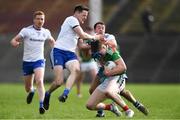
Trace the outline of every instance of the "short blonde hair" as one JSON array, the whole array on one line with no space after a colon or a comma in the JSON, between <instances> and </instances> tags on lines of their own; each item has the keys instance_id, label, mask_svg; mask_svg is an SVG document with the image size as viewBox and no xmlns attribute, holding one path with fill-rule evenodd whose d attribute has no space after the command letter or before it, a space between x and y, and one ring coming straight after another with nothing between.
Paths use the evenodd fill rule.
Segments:
<instances>
[{"instance_id":1,"label":"short blonde hair","mask_svg":"<svg viewBox=\"0 0 180 120\"><path fill-rule=\"evenodd\" d=\"M33 14L33 19L38 15L45 15L43 11L35 11Z\"/></svg>"}]
</instances>

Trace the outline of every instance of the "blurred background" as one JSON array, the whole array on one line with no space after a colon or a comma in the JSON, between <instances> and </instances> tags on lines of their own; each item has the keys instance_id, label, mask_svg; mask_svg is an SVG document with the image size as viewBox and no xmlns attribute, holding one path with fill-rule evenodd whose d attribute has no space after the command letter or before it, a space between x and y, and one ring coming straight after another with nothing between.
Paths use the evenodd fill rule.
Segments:
<instances>
[{"instance_id":1,"label":"blurred background","mask_svg":"<svg viewBox=\"0 0 180 120\"><path fill-rule=\"evenodd\" d=\"M45 27L49 29L52 33L54 38L56 39L62 23L66 17L72 15L75 4L84 4L90 7L90 15L87 21L83 27L88 26L92 27L94 23L100 20L104 21L106 24L106 32L115 35L115 36L119 46L121 54L127 65L128 70L127 73L129 78L128 82L135 83L180 83L180 17L179 13L180 9L180 0L0 0L0 83L7 82L9 83L14 82L22 82L22 72L21 68L23 51L23 45L16 49L10 46L10 41L22 28L32 24L32 15L34 11L40 10L45 11L46 17ZM53 80L53 74L50 66L49 57L50 47L45 44L46 67L45 78L46 82Z\"/></svg>"}]
</instances>

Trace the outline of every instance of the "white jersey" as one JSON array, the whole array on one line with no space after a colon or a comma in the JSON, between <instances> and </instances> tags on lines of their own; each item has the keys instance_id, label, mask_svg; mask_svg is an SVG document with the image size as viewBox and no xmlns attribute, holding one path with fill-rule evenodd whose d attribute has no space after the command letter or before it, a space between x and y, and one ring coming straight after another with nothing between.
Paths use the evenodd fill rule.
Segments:
<instances>
[{"instance_id":1,"label":"white jersey","mask_svg":"<svg viewBox=\"0 0 180 120\"><path fill-rule=\"evenodd\" d=\"M50 31L48 29L42 28L40 30L36 30L33 26L32 24L31 26L23 28L20 32L19 34L22 38L24 43L24 50L23 57L23 61L32 62L42 59L44 59L44 44L45 40L50 39L52 37Z\"/></svg>"},{"instance_id":2,"label":"white jersey","mask_svg":"<svg viewBox=\"0 0 180 120\"><path fill-rule=\"evenodd\" d=\"M105 37L107 40L111 40L114 39L115 41L115 36L111 34L105 33Z\"/></svg>"},{"instance_id":3,"label":"white jersey","mask_svg":"<svg viewBox=\"0 0 180 120\"><path fill-rule=\"evenodd\" d=\"M75 50L77 46L78 38L78 34L77 36L76 32L72 29L80 25L78 19L76 17L72 16L68 17L67 17L61 27L61 29L55 44L55 48L57 48L63 50L74 52L75 52Z\"/></svg>"}]
</instances>

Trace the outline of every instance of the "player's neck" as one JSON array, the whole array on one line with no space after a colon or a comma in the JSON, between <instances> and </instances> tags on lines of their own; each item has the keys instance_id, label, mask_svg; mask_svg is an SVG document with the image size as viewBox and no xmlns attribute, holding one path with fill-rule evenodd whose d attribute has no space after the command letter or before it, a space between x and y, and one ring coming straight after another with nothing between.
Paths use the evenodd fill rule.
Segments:
<instances>
[{"instance_id":1,"label":"player's neck","mask_svg":"<svg viewBox=\"0 0 180 120\"><path fill-rule=\"evenodd\" d=\"M42 29L38 27L34 25L33 24L33 28L36 30L40 31Z\"/></svg>"}]
</instances>

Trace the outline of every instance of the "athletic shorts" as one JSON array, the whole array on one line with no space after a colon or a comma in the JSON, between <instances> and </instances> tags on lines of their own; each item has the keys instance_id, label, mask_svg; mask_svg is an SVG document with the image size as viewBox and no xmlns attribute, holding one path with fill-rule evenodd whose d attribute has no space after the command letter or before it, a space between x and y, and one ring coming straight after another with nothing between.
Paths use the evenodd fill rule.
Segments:
<instances>
[{"instance_id":1,"label":"athletic shorts","mask_svg":"<svg viewBox=\"0 0 180 120\"><path fill-rule=\"evenodd\" d=\"M59 65L63 66L64 69L65 67L66 62L73 60L77 60L77 57L75 53L70 51L67 51L56 48L52 49L52 50L50 54L50 56L52 68L57 65Z\"/></svg>"},{"instance_id":2,"label":"athletic shorts","mask_svg":"<svg viewBox=\"0 0 180 120\"><path fill-rule=\"evenodd\" d=\"M45 65L45 60L43 59L44 60L40 60L33 62L31 62L23 61L23 75L25 76L30 75L34 73L34 69L35 69L39 67L43 67L44 69Z\"/></svg>"},{"instance_id":3,"label":"athletic shorts","mask_svg":"<svg viewBox=\"0 0 180 120\"><path fill-rule=\"evenodd\" d=\"M98 69L97 64L95 61L90 61L88 62L82 62L80 66L81 66L81 71L83 72L87 72L91 70L96 70L97 73Z\"/></svg>"},{"instance_id":4,"label":"athletic shorts","mask_svg":"<svg viewBox=\"0 0 180 120\"><path fill-rule=\"evenodd\" d=\"M106 78L97 88L98 89L103 92L107 92L109 89L110 87L111 91L118 93L119 93L125 88L125 84L126 78L122 75L117 75L119 76L114 76Z\"/></svg>"}]
</instances>

